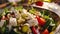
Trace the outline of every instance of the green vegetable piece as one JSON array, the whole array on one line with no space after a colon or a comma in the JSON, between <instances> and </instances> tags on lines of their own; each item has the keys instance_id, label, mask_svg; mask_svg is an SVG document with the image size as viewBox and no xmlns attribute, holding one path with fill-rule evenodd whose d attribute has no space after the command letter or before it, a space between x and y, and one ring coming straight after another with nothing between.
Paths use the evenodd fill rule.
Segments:
<instances>
[{"instance_id":1,"label":"green vegetable piece","mask_svg":"<svg viewBox=\"0 0 60 34\"><path fill-rule=\"evenodd\" d=\"M53 32L52 31L53 26L48 25L50 26L48 28L49 32Z\"/></svg>"},{"instance_id":2,"label":"green vegetable piece","mask_svg":"<svg viewBox=\"0 0 60 34\"><path fill-rule=\"evenodd\" d=\"M36 11L33 7L31 10L29 10L30 13L35 14L35 10Z\"/></svg>"},{"instance_id":3,"label":"green vegetable piece","mask_svg":"<svg viewBox=\"0 0 60 34\"><path fill-rule=\"evenodd\" d=\"M46 16L50 15L48 10L45 10L44 13L44 15L48 15Z\"/></svg>"},{"instance_id":4,"label":"green vegetable piece","mask_svg":"<svg viewBox=\"0 0 60 34\"><path fill-rule=\"evenodd\" d=\"M5 29L4 34L9 34L9 30L8 27L5 27Z\"/></svg>"},{"instance_id":5,"label":"green vegetable piece","mask_svg":"<svg viewBox=\"0 0 60 34\"><path fill-rule=\"evenodd\" d=\"M23 13L22 18L26 19L28 17L25 13L24 15Z\"/></svg>"},{"instance_id":6,"label":"green vegetable piece","mask_svg":"<svg viewBox=\"0 0 60 34\"><path fill-rule=\"evenodd\" d=\"M19 34L13 30L13 27L9 34Z\"/></svg>"},{"instance_id":7,"label":"green vegetable piece","mask_svg":"<svg viewBox=\"0 0 60 34\"><path fill-rule=\"evenodd\" d=\"M50 17L45 15L44 17L45 19L49 19Z\"/></svg>"},{"instance_id":8,"label":"green vegetable piece","mask_svg":"<svg viewBox=\"0 0 60 34\"><path fill-rule=\"evenodd\" d=\"M24 6L19 6L14 8L16 9L14 10L18 10L22 11L23 7Z\"/></svg>"},{"instance_id":9,"label":"green vegetable piece","mask_svg":"<svg viewBox=\"0 0 60 34\"><path fill-rule=\"evenodd\" d=\"M40 12L42 16L43 17L51 15L50 14L48 10L41 10Z\"/></svg>"},{"instance_id":10,"label":"green vegetable piece","mask_svg":"<svg viewBox=\"0 0 60 34\"><path fill-rule=\"evenodd\" d=\"M47 20L46 24L43 26L42 30L44 30L49 26L50 22L50 20Z\"/></svg>"},{"instance_id":11,"label":"green vegetable piece","mask_svg":"<svg viewBox=\"0 0 60 34\"><path fill-rule=\"evenodd\" d=\"M32 14L36 13L35 12L31 10L29 12Z\"/></svg>"},{"instance_id":12,"label":"green vegetable piece","mask_svg":"<svg viewBox=\"0 0 60 34\"><path fill-rule=\"evenodd\" d=\"M4 12L7 13L8 12L8 8L4 8Z\"/></svg>"},{"instance_id":13,"label":"green vegetable piece","mask_svg":"<svg viewBox=\"0 0 60 34\"><path fill-rule=\"evenodd\" d=\"M2 33L4 33L5 29L5 27L2 27Z\"/></svg>"}]
</instances>

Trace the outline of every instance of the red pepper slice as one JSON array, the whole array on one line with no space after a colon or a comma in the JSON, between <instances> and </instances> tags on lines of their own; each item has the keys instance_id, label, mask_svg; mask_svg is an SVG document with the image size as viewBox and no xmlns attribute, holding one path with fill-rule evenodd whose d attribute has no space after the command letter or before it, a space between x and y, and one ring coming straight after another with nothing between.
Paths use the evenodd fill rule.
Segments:
<instances>
[{"instance_id":1,"label":"red pepper slice","mask_svg":"<svg viewBox=\"0 0 60 34\"><path fill-rule=\"evenodd\" d=\"M32 26L32 32L35 34L37 34L36 30L34 26Z\"/></svg>"},{"instance_id":2,"label":"red pepper slice","mask_svg":"<svg viewBox=\"0 0 60 34\"><path fill-rule=\"evenodd\" d=\"M36 16L37 20L39 25L44 26L45 22L46 23L45 19L42 18L38 16Z\"/></svg>"}]
</instances>

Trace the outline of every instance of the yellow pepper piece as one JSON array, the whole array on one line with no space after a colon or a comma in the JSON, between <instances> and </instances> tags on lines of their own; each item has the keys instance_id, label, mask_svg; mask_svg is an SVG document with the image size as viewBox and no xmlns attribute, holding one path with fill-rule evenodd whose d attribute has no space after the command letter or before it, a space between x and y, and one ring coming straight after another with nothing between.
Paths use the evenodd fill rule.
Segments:
<instances>
[{"instance_id":1,"label":"yellow pepper piece","mask_svg":"<svg viewBox=\"0 0 60 34\"><path fill-rule=\"evenodd\" d=\"M51 0L43 0L46 2L51 2Z\"/></svg>"},{"instance_id":2,"label":"yellow pepper piece","mask_svg":"<svg viewBox=\"0 0 60 34\"><path fill-rule=\"evenodd\" d=\"M50 34L54 34L54 31L53 31L51 32L50 33Z\"/></svg>"},{"instance_id":3,"label":"yellow pepper piece","mask_svg":"<svg viewBox=\"0 0 60 34\"><path fill-rule=\"evenodd\" d=\"M29 29L30 28L26 25L25 24L22 28L22 32L27 32Z\"/></svg>"}]
</instances>

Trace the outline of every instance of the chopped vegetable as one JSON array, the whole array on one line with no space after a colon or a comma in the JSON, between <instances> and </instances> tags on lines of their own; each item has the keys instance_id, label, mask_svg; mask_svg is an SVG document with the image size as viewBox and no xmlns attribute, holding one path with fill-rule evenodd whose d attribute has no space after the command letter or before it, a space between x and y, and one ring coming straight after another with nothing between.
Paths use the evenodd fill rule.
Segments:
<instances>
[{"instance_id":1,"label":"chopped vegetable","mask_svg":"<svg viewBox=\"0 0 60 34\"><path fill-rule=\"evenodd\" d=\"M50 22L50 20L47 20L46 24L43 26L42 30L44 30L49 26Z\"/></svg>"},{"instance_id":2,"label":"chopped vegetable","mask_svg":"<svg viewBox=\"0 0 60 34\"><path fill-rule=\"evenodd\" d=\"M15 7L15 10L22 11L23 7L21 6L17 7Z\"/></svg>"},{"instance_id":3,"label":"chopped vegetable","mask_svg":"<svg viewBox=\"0 0 60 34\"><path fill-rule=\"evenodd\" d=\"M54 31L53 31L51 32L50 33L50 34L54 34Z\"/></svg>"},{"instance_id":4,"label":"chopped vegetable","mask_svg":"<svg viewBox=\"0 0 60 34\"><path fill-rule=\"evenodd\" d=\"M33 34L38 34L35 27L33 25L32 28L31 27Z\"/></svg>"},{"instance_id":5,"label":"chopped vegetable","mask_svg":"<svg viewBox=\"0 0 60 34\"><path fill-rule=\"evenodd\" d=\"M25 8L22 6L18 6L14 8L13 6L10 10L8 8L4 8L3 12L1 13L0 14L0 22L1 26L0 24L1 29L1 33L4 34L41 34L39 33L44 34L48 34L52 31L55 30L57 25L55 24L57 24L54 19L50 16L50 12L47 10L39 10L41 9L37 10L34 8L33 7L25 9L26 7ZM37 5L42 6L43 4L43 3L39 1L38 0ZM40 3L40 4L39 5L39 3ZM39 13L39 11L40 11L40 12ZM1 25L1 23L2 23L2 24ZM38 27L35 27L36 26ZM30 29L30 27L31 27L31 28Z\"/></svg>"},{"instance_id":6,"label":"chopped vegetable","mask_svg":"<svg viewBox=\"0 0 60 34\"><path fill-rule=\"evenodd\" d=\"M27 25L24 25L22 28L22 32L28 32L29 28Z\"/></svg>"},{"instance_id":7,"label":"chopped vegetable","mask_svg":"<svg viewBox=\"0 0 60 34\"><path fill-rule=\"evenodd\" d=\"M38 16L36 16L36 17L38 21L39 25L44 26L46 21L44 20L46 19L41 18Z\"/></svg>"},{"instance_id":8,"label":"chopped vegetable","mask_svg":"<svg viewBox=\"0 0 60 34\"><path fill-rule=\"evenodd\" d=\"M32 6L32 9L28 11L32 14L35 14L36 12L36 11Z\"/></svg>"},{"instance_id":9,"label":"chopped vegetable","mask_svg":"<svg viewBox=\"0 0 60 34\"><path fill-rule=\"evenodd\" d=\"M49 34L49 32L46 28L42 33L43 34Z\"/></svg>"}]
</instances>

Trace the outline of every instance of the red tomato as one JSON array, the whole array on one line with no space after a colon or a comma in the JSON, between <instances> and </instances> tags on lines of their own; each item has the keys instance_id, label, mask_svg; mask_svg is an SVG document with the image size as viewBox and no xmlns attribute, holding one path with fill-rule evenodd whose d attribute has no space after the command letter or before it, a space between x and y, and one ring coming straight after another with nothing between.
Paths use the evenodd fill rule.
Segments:
<instances>
[{"instance_id":1,"label":"red tomato","mask_svg":"<svg viewBox=\"0 0 60 34\"><path fill-rule=\"evenodd\" d=\"M32 32L35 34L37 34L36 30L34 26L32 26Z\"/></svg>"},{"instance_id":2,"label":"red tomato","mask_svg":"<svg viewBox=\"0 0 60 34\"><path fill-rule=\"evenodd\" d=\"M43 34L49 34L49 32L46 28L42 33Z\"/></svg>"},{"instance_id":3,"label":"red tomato","mask_svg":"<svg viewBox=\"0 0 60 34\"><path fill-rule=\"evenodd\" d=\"M41 6L43 5L43 2L39 1L38 2L37 0L36 5Z\"/></svg>"},{"instance_id":4,"label":"red tomato","mask_svg":"<svg viewBox=\"0 0 60 34\"><path fill-rule=\"evenodd\" d=\"M44 26L45 22L46 23L45 19L41 18L38 16L36 16L37 20L38 20L38 24L42 26Z\"/></svg>"}]
</instances>

